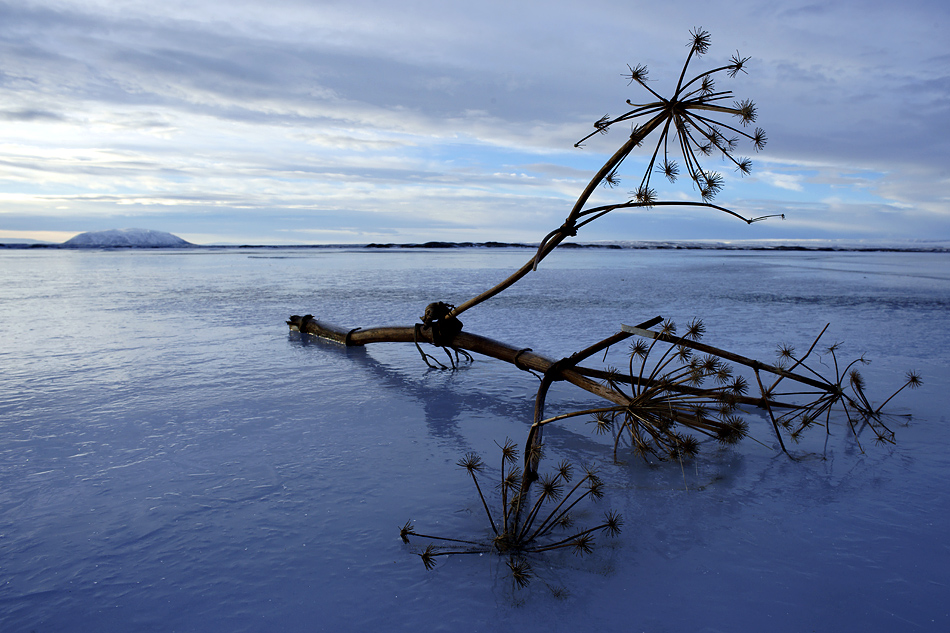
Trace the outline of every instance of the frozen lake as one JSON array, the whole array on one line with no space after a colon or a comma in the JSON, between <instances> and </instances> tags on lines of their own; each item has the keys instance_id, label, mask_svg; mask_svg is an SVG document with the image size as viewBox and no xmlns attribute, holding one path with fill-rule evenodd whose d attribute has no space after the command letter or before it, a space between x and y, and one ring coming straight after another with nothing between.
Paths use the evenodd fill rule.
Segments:
<instances>
[{"instance_id":1,"label":"frozen lake","mask_svg":"<svg viewBox=\"0 0 950 633\"><path fill-rule=\"evenodd\" d=\"M482 357L454 372L428 371L411 343L347 349L287 331L287 316L307 313L342 326L411 325L430 301L461 302L497 282L531 256L527 250L231 249L81 251L0 249L0 632L414 631L949 631L950 627L950 429L946 423L950 369L950 253L558 250L520 284L462 316L466 330L559 358L657 314L683 324L695 316L706 321L705 342L769 362L781 342L803 351L828 322L824 343L840 341L847 360L865 354L873 362L861 370L878 402L902 384L907 370L920 371L925 385L897 396L890 409L913 419L893 418L897 446L880 446L862 435L863 454L840 417L828 438L820 427L793 449L795 462L779 453L765 418L750 416L752 438L726 450L709 441L692 462L647 465L627 452L615 465L610 444L580 418L546 430L546 466L563 459L596 466L606 485L604 500L586 506L595 522L607 508L623 513L624 533L612 540L599 535L593 555L538 557L531 586L517 590L499 556L442 557L430 572L399 538L399 528L410 518L421 533L484 539L490 530L471 481L456 463L467 451L478 452L494 472L505 437L524 443L538 381L508 365ZM583 392L559 384L547 401L552 414L597 403Z\"/></svg>"}]
</instances>

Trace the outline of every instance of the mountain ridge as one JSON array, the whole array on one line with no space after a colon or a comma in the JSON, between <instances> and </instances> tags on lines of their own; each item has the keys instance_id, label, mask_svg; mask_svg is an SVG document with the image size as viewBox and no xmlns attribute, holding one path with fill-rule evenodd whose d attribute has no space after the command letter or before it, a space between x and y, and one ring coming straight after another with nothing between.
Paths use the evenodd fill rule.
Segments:
<instances>
[{"instance_id":1,"label":"mountain ridge","mask_svg":"<svg viewBox=\"0 0 950 633\"><path fill-rule=\"evenodd\" d=\"M195 246L181 238L170 233L148 229L126 228L87 232L77 235L63 243L62 247L75 248L153 248L186 247Z\"/></svg>"}]
</instances>

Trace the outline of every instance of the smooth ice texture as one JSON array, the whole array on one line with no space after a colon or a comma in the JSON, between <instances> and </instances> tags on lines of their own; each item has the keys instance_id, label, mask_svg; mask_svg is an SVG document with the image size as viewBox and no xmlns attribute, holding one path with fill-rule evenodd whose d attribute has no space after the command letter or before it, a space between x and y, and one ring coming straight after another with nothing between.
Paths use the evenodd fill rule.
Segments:
<instances>
[{"instance_id":1,"label":"smooth ice texture","mask_svg":"<svg viewBox=\"0 0 950 633\"><path fill-rule=\"evenodd\" d=\"M483 357L453 373L427 370L411 343L348 349L287 331L287 316L307 313L345 327L414 323L431 300L459 303L504 277L531 256L525 249L418 251L194 249L179 251L0 251L0 628L3 632L222 631L941 631L950 630L947 386L950 373L950 255L943 253L803 253L624 251L558 251L522 283L464 315L465 329L558 358L656 314L682 323L701 316L707 325L706 342L771 362L779 342L804 351L825 324L832 323L822 343L843 342L842 359L866 354L873 362L862 369L878 402L900 386L908 369L922 372L924 387L899 394L891 408L914 419L891 418L899 444L880 447L865 433L862 454L839 414L828 437L820 427L796 447L794 462L775 450L769 425L761 416L749 415L754 438L725 451L708 442L693 462L646 465L626 452L613 464L610 444L581 419L547 430L544 469L562 459L596 466L607 485L603 501L586 505L578 524L595 523L608 508L622 513L626 524L618 539L597 535L595 553L581 559L568 554L534 558L535 581L524 591L514 588L502 559L493 555L441 558L432 572L399 540L398 528L411 518L420 533L486 539L490 530L473 485L455 462L468 451L478 451L489 467L482 486L492 497L503 439L524 442L538 382L533 376ZM558 384L547 401L551 414L596 403L583 392ZM606 362L622 367L625 343ZM825 353L821 371L834 371Z\"/></svg>"}]
</instances>

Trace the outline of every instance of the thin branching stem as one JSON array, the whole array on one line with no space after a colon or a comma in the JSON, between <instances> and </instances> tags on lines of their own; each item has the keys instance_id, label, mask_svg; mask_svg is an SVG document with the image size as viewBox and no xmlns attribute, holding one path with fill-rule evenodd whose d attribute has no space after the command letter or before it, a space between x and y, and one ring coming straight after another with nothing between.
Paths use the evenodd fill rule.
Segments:
<instances>
[{"instance_id":1,"label":"thin branching stem","mask_svg":"<svg viewBox=\"0 0 950 633\"><path fill-rule=\"evenodd\" d=\"M612 406L614 407L607 407L587 409L560 414L540 421L535 425L542 426L554 422L579 416L596 414L597 413L622 411L625 407Z\"/></svg>"},{"instance_id":2,"label":"thin branching stem","mask_svg":"<svg viewBox=\"0 0 950 633\"><path fill-rule=\"evenodd\" d=\"M469 472L475 485L487 516L490 522L492 529L497 536L498 530L486 501L474 472Z\"/></svg>"}]
</instances>

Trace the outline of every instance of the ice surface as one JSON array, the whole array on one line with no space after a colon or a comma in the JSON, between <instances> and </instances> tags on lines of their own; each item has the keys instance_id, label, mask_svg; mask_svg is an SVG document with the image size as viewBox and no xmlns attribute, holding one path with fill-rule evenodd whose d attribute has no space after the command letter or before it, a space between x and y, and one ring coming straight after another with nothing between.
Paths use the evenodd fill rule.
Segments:
<instances>
[{"instance_id":1,"label":"ice surface","mask_svg":"<svg viewBox=\"0 0 950 633\"><path fill-rule=\"evenodd\" d=\"M766 421L753 418L753 440L728 451L706 444L697 460L684 464L611 463L609 445L580 420L547 431L547 464L563 459L596 465L608 486L604 501L590 507L590 521L610 507L624 514L624 533L614 542L601 536L591 557L551 556L534 562L539 578L526 590L513 589L502 560L493 556L445 558L429 573L398 537L398 528L411 518L420 532L482 538L489 531L473 486L454 462L475 450L497 471L498 441L525 438L537 379L485 358L454 373L426 370L412 345L389 344L351 350L287 332L285 318L306 312L347 327L413 323L430 301L459 302L503 278L526 258L525 251L191 250L183 251L0 251L0 627L2 631L734 631L950 631L950 582L947 391L950 368L950 261L944 253L807 253L612 251L558 251L520 284L462 317L467 329L557 358L658 313L680 322L703 316L709 343L768 360L778 342L805 348L825 324L851 357L867 352L866 378L878 398L896 388L909 368L922 372L925 386L895 399L894 412L915 414L909 426L895 418L898 446L876 446L865 437L863 455L841 422L795 446L795 462L776 452ZM591 402L583 393L558 385L547 402L552 413ZM548 587L565 587L567 597L555 598Z\"/></svg>"},{"instance_id":2,"label":"ice surface","mask_svg":"<svg viewBox=\"0 0 950 633\"><path fill-rule=\"evenodd\" d=\"M65 242L63 246L73 248L96 247L108 248L123 247L146 247L151 248L192 246L188 242L170 233L147 229L126 228L82 233Z\"/></svg>"}]
</instances>

